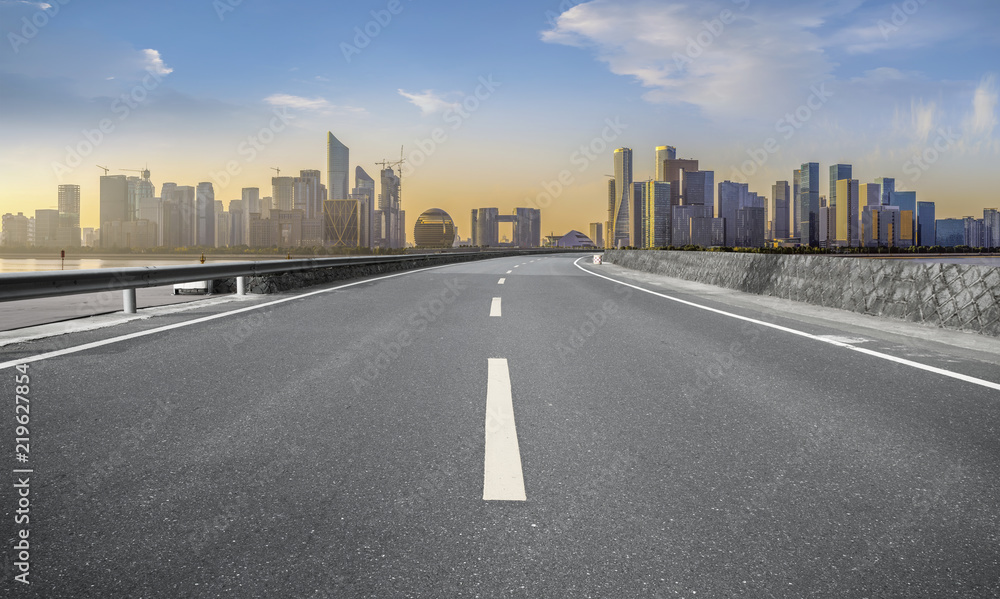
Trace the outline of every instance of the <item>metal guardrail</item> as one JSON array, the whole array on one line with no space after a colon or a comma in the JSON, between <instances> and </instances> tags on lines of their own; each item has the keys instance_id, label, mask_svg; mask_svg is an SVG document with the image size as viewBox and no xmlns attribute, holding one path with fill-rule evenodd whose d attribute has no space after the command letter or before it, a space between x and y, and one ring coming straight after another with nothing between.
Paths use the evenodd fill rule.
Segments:
<instances>
[{"instance_id":1,"label":"metal guardrail","mask_svg":"<svg viewBox=\"0 0 1000 599\"><path fill-rule=\"evenodd\" d=\"M238 295L245 293L245 277L284 273L300 272L325 268L407 263L427 263L434 259L463 257L484 258L494 256L560 253L571 250L511 250L495 252L484 251L476 252L411 254L383 256L358 256L261 261L213 263L187 266L159 266L61 271L46 271L0 274L0 301L35 299L68 295L123 290L124 311L128 313L135 313L135 289L209 280L237 278Z\"/></svg>"}]
</instances>

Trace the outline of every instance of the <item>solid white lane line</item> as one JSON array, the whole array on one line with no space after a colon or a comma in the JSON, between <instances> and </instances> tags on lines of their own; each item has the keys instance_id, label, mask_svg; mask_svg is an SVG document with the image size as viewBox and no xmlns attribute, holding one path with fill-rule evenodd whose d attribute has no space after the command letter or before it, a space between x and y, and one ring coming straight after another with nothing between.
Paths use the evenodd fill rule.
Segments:
<instances>
[{"instance_id":1,"label":"solid white lane line","mask_svg":"<svg viewBox=\"0 0 1000 599\"><path fill-rule=\"evenodd\" d=\"M511 274L512 272L512 270L507 270L505 274Z\"/></svg>"},{"instance_id":2,"label":"solid white lane line","mask_svg":"<svg viewBox=\"0 0 1000 599\"><path fill-rule=\"evenodd\" d=\"M492 300L489 317L501 317L501 297L494 297Z\"/></svg>"},{"instance_id":3,"label":"solid white lane line","mask_svg":"<svg viewBox=\"0 0 1000 599\"><path fill-rule=\"evenodd\" d=\"M985 387L996 390L1000 390L1000 384L955 372L886 354L840 341L837 337L815 335L802 331L698 304L644 288L595 273L582 267L577 263L584 258L580 258L573 262L579 269L590 274L613 282L628 287L685 305L785 332L847 349L871 356Z\"/></svg>"},{"instance_id":4,"label":"solid white lane line","mask_svg":"<svg viewBox=\"0 0 1000 599\"><path fill-rule=\"evenodd\" d=\"M485 446L483 500L525 501L526 497L524 488L523 475L512 402L511 384L507 359L489 358L488 365L487 405L485 424Z\"/></svg>"},{"instance_id":5,"label":"solid white lane line","mask_svg":"<svg viewBox=\"0 0 1000 599\"><path fill-rule=\"evenodd\" d=\"M505 283L505 278L500 278L498 282L498 284L502 285L503 284Z\"/></svg>"},{"instance_id":6,"label":"solid white lane line","mask_svg":"<svg viewBox=\"0 0 1000 599\"><path fill-rule=\"evenodd\" d=\"M423 271L442 268L453 265L442 265L407 271L354 282L276 300L239 309L147 330L89 343L64 349L26 357L16 360L0 363L0 370L13 367L20 364L35 362L59 356L71 354L128 340L197 324L275 305L324 293L328 293L353 286L385 279L417 273Z\"/></svg>"}]
</instances>

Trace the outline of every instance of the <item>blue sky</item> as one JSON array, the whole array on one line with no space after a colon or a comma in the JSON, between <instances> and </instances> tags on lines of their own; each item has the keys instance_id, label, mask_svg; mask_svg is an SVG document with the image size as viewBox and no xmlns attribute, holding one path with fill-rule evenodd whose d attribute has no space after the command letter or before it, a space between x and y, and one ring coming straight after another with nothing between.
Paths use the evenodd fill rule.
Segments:
<instances>
[{"instance_id":1,"label":"blue sky","mask_svg":"<svg viewBox=\"0 0 1000 599\"><path fill-rule=\"evenodd\" d=\"M268 189L273 166L287 172L325 168L325 132L329 130L351 148L351 163L372 172L382 158L398 159L401 144L410 163L404 173L404 206L413 216L432 206L449 210L465 237L470 207L542 206L544 230L560 233L606 219L605 173L610 173L613 147L633 147L637 179L652 176L655 145L676 145L680 156L698 158L721 179L745 180L763 196L801 162L818 161L825 176L829 163L850 162L861 182L894 175L900 188L917 190L919 199L937 201L939 216L961 216L997 206L997 75L1000 70L1000 3L994 0L822 1L786 2L754 0L451 3L420 0L280 3L261 0L156 3L47 0L49 4L0 0L0 177L0 211L29 211L54 205L58 183L79 183L83 188L84 226L97 224L98 163L114 170L149 165L155 184L215 182L217 199L235 199L244 185ZM373 35L366 44L356 33L367 28ZM113 127L98 137L101 120ZM591 158L580 146L598 149ZM608 134L608 121L622 125ZM248 136L258 149L247 152Z\"/></svg>"}]
</instances>

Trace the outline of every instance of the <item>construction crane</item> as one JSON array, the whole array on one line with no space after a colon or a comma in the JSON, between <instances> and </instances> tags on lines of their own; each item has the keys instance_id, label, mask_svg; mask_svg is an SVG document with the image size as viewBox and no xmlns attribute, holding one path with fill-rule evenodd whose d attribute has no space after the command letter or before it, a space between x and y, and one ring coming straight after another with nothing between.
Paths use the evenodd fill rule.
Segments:
<instances>
[{"instance_id":1,"label":"construction crane","mask_svg":"<svg viewBox=\"0 0 1000 599\"><path fill-rule=\"evenodd\" d=\"M108 172L110 169L107 167L106 167L99 165L95 165L99 168L103 169L105 173L105 176L107 176Z\"/></svg>"},{"instance_id":2,"label":"construction crane","mask_svg":"<svg viewBox=\"0 0 1000 599\"><path fill-rule=\"evenodd\" d=\"M275 175L278 177L280 177L280 168L276 167L271 167L271 170L275 170L277 174Z\"/></svg>"},{"instance_id":3,"label":"construction crane","mask_svg":"<svg viewBox=\"0 0 1000 599\"><path fill-rule=\"evenodd\" d=\"M142 169L119 169L120 171L137 172L141 173L143 179L148 180L150 179L150 172L148 168Z\"/></svg>"},{"instance_id":4,"label":"construction crane","mask_svg":"<svg viewBox=\"0 0 1000 599\"><path fill-rule=\"evenodd\" d=\"M403 155L404 146L401 145L400 154L400 159L395 162L390 162L386 160L374 163L377 165L381 165L383 170L399 167L405 162ZM401 207L402 173L400 167L399 169L399 173L397 177L398 183L397 194L396 198L397 202L397 210Z\"/></svg>"}]
</instances>

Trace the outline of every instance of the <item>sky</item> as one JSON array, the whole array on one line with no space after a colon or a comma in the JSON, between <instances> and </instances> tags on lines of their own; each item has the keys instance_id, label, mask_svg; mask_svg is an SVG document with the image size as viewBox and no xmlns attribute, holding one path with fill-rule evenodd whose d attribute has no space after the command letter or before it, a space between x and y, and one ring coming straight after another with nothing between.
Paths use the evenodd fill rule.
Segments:
<instances>
[{"instance_id":1,"label":"sky","mask_svg":"<svg viewBox=\"0 0 1000 599\"><path fill-rule=\"evenodd\" d=\"M613 149L632 147L636 181L654 176L654 147L670 144L722 180L748 182L751 190L771 198L771 186L805 162L820 162L822 195L827 193L829 164L849 163L862 183L895 176L898 189L915 190L919 201L936 201L938 218L982 215L982 208L1000 206L998 99L1000 63L1000 3L995 0L687 0L512 0L502 3L423 0L317 1L222 0L135 2L0 0L0 213L55 208L59 183L81 185L83 227L98 227L99 178L103 173L135 175L123 169L151 169L153 184L213 182L217 200L238 199L241 187L257 187L270 196L270 177L312 168L326 172L326 131L331 131L350 148L351 171L357 164L375 176L378 161L404 159L402 201L410 224L422 210L441 208L453 216L462 237L469 237L470 208L541 208L543 234L582 230L607 219L607 174L613 173Z\"/></svg>"}]
</instances>

